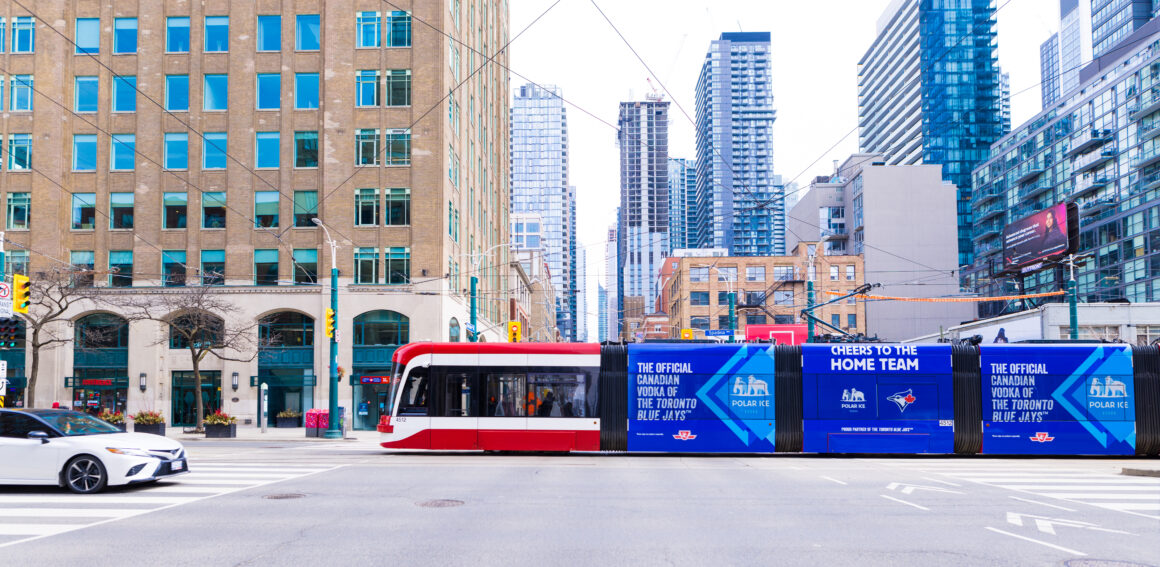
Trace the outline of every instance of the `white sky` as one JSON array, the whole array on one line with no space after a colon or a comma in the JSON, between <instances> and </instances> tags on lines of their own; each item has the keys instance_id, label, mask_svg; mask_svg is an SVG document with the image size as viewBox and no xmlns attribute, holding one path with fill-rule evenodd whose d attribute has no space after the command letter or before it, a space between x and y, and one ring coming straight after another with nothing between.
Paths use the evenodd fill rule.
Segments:
<instances>
[{"instance_id":1,"label":"white sky","mask_svg":"<svg viewBox=\"0 0 1160 567\"><path fill-rule=\"evenodd\" d=\"M891 0L595 0L670 92L670 157L695 158L693 126L677 106L694 116L694 86L709 43L724 31L768 31L772 33L774 102L778 117L774 129L774 169L786 182L795 181L804 187L814 176L832 173L832 160L843 160L857 149L857 132L842 138L857 126L857 63L876 36L876 22ZM619 101L645 99L648 73L589 0L563 0L510 46L511 86L515 88L530 81L561 87L568 109L570 143L570 181L577 189L578 247L588 252L587 269L589 340L596 341L596 284L604 281L604 242L619 200L618 152L615 127ZM1059 28L1058 0L998 0L999 65L1011 75L1013 127L1040 111L1039 45ZM511 0L511 36L515 36L556 0Z\"/></svg>"}]
</instances>

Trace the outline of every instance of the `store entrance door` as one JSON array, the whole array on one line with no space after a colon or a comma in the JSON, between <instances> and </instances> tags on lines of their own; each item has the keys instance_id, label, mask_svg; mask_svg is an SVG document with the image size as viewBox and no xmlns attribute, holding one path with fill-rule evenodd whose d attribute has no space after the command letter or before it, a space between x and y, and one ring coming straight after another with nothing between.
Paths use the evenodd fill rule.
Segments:
<instances>
[{"instance_id":1,"label":"store entrance door","mask_svg":"<svg viewBox=\"0 0 1160 567\"><path fill-rule=\"evenodd\" d=\"M197 415L196 380L192 371L172 371L172 426L193 427L197 425ZM221 376L220 371L201 371L202 383L201 392L205 415L209 415L221 409Z\"/></svg>"}]
</instances>

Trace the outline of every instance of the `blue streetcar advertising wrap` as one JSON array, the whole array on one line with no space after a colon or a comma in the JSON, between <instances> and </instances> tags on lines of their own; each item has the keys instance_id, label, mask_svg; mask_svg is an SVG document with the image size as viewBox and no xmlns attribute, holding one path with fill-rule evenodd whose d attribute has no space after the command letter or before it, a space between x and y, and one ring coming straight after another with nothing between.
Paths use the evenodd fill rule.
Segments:
<instances>
[{"instance_id":1,"label":"blue streetcar advertising wrap","mask_svg":"<svg viewBox=\"0 0 1160 567\"><path fill-rule=\"evenodd\" d=\"M627 445L629 451L699 452L773 452L775 435L774 408L774 345L713 345L646 344L628 346L629 421Z\"/></svg>"},{"instance_id":2,"label":"blue streetcar advertising wrap","mask_svg":"<svg viewBox=\"0 0 1160 567\"><path fill-rule=\"evenodd\" d=\"M952 354L951 345L835 344L803 345L803 362L802 371L804 451L823 453L952 453L954 446L953 418Z\"/></svg>"},{"instance_id":3,"label":"blue streetcar advertising wrap","mask_svg":"<svg viewBox=\"0 0 1160 567\"><path fill-rule=\"evenodd\" d=\"M1131 455L1135 453L1136 438L1134 385L1131 347L1124 345L1104 345L1048 346L1026 345L984 346L980 346L983 393L982 398L984 421L982 454L1076 454Z\"/></svg>"}]
</instances>

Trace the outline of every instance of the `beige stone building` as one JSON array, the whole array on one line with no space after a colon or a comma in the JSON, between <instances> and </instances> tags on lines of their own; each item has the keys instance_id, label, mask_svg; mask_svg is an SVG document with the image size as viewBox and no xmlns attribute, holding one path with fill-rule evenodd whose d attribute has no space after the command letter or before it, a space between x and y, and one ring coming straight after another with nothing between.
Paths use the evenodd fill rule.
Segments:
<instances>
[{"instance_id":1,"label":"beige stone building","mask_svg":"<svg viewBox=\"0 0 1160 567\"><path fill-rule=\"evenodd\" d=\"M206 362L213 375L203 395L212 405L244 418L255 417L259 382L272 385L272 411L327 406L328 344L322 332L322 314L329 305L330 251L318 217L338 244L340 364L346 371L339 397L356 427L369 428L376 422L386 385L359 377L385 375L394 345L417 340L466 340L469 277L479 277L479 325L488 340L501 340L508 301L508 83L505 52L484 64L509 38L507 3L493 0L370 0L140 1L36 0L30 14L11 2L0 5L5 48L0 53L2 88L0 202L4 202L8 276L64 262L96 270L95 286L130 286L133 294L186 285L216 284L246 315L294 341L267 348L253 363ZM66 346L47 352L37 385L38 406L55 401L81 408L159 409L171 425L188 424L193 390L186 354L154 344L159 328L136 322L99 354ZM60 324L70 328L117 325L119 314L74 308ZM23 395L25 352L19 348L5 351L15 398Z\"/></svg>"},{"instance_id":2,"label":"beige stone building","mask_svg":"<svg viewBox=\"0 0 1160 567\"><path fill-rule=\"evenodd\" d=\"M797 245L789 256L756 257L698 257L668 258L661 272L662 293L660 302L669 319L668 338L680 338L682 329L693 329L695 339L705 338L704 330L729 329L728 293L736 292L737 334L743 338L747 325L804 323L799 314L807 305L807 281L814 278L816 304L836 298L827 292L849 293L864 282L862 257L858 256L814 254L817 243L802 242ZM824 321L852 334L864 332L865 306L863 301L850 299L818 309L815 314ZM820 325L815 329L818 334L834 332Z\"/></svg>"},{"instance_id":3,"label":"beige stone building","mask_svg":"<svg viewBox=\"0 0 1160 567\"><path fill-rule=\"evenodd\" d=\"M556 289L553 284L550 269L541 250L523 250L516 253L516 259L512 261L512 284L513 293L510 320L519 320L522 325L522 340L526 342L558 342L562 340L556 317Z\"/></svg>"}]
</instances>

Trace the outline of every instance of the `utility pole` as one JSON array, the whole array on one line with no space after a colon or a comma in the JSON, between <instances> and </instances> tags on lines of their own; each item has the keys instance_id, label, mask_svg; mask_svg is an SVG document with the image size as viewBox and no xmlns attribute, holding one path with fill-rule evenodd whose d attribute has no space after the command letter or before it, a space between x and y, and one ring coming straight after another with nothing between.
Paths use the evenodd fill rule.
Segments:
<instances>
[{"instance_id":1,"label":"utility pole","mask_svg":"<svg viewBox=\"0 0 1160 567\"><path fill-rule=\"evenodd\" d=\"M729 319L730 330L731 332L728 342L734 342L737 328L736 303L736 291L731 291L728 295Z\"/></svg>"},{"instance_id":2,"label":"utility pole","mask_svg":"<svg viewBox=\"0 0 1160 567\"><path fill-rule=\"evenodd\" d=\"M470 278L470 319L471 331L469 335L470 342L478 342L478 337L477 317L478 303L477 291L478 287L478 277L473 274Z\"/></svg>"},{"instance_id":3,"label":"utility pole","mask_svg":"<svg viewBox=\"0 0 1160 567\"><path fill-rule=\"evenodd\" d=\"M1075 278L1075 254L1070 254L1067 262L1069 270L1069 280L1067 286L1067 293L1069 308L1069 313L1070 325L1069 336L1071 340L1078 340L1078 297L1077 286Z\"/></svg>"},{"instance_id":4,"label":"utility pole","mask_svg":"<svg viewBox=\"0 0 1160 567\"><path fill-rule=\"evenodd\" d=\"M338 333L337 329L330 338L329 365L330 374L329 397L329 408L328 427L324 437L330 439L342 439L342 431L339 426L338 405ZM337 244L331 237L327 228L318 217L313 217L312 222L323 229L331 251L331 279L330 302L337 328L338 315L338 278L339 272L336 262L336 252Z\"/></svg>"}]
</instances>

